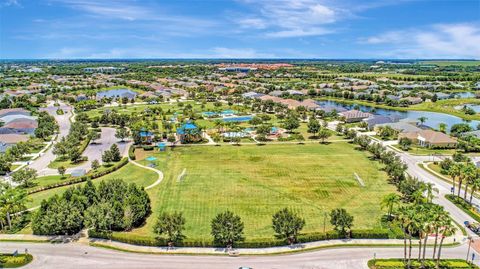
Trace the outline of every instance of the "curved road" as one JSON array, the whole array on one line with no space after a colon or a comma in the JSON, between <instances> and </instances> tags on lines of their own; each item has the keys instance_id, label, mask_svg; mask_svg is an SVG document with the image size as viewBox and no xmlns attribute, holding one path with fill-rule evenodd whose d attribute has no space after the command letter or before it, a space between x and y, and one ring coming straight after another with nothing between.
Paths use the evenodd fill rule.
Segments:
<instances>
[{"instance_id":1,"label":"curved road","mask_svg":"<svg viewBox=\"0 0 480 269\"><path fill-rule=\"evenodd\" d=\"M56 141L58 141L63 137L67 136L69 132L71 124L70 120L69 120L72 115L72 107L63 103L59 102L60 106L55 108L53 101L48 104L47 108L42 108L41 111L46 111L55 118L59 126L59 132ZM49 171L48 164L57 157L53 153L53 146L52 146L39 157L27 166L36 170L40 176L46 175L48 174L47 169ZM62 115L57 115L56 110L59 108L63 109L65 113Z\"/></svg>"},{"instance_id":2,"label":"curved road","mask_svg":"<svg viewBox=\"0 0 480 269\"><path fill-rule=\"evenodd\" d=\"M359 269L368 268L366 264L368 260L373 258L374 254L379 258L402 257L404 248L349 248L327 249L288 255L272 256L242 256L238 257L218 256L196 256L162 255L128 253L105 249L92 247L78 243L62 244L34 243L1 243L0 252L12 252L16 250L23 254L25 247L34 257L33 263L23 268L44 268L55 269L72 268L79 269L84 268L88 269L95 268L115 269L124 268L151 268L174 269L202 268L217 269L236 269L242 266L248 266L254 268L290 269L295 268L304 269L308 268L317 269ZM466 258L467 246L463 245L458 247L442 249L442 258ZM416 248L413 248L412 258L416 256ZM433 255L428 250L427 257Z\"/></svg>"}]
</instances>

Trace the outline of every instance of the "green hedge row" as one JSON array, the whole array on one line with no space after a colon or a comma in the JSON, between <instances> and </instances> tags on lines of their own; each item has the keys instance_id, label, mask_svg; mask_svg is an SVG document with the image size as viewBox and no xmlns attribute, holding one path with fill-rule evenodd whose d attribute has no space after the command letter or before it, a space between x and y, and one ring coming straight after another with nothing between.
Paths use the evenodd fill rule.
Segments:
<instances>
[{"instance_id":1,"label":"green hedge row","mask_svg":"<svg viewBox=\"0 0 480 269\"><path fill-rule=\"evenodd\" d=\"M19 254L15 256L11 254L0 254L0 268L15 268L23 266L31 262L33 259L32 255L28 254Z\"/></svg>"},{"instance_id":2,"label":"green hedge row","mask_svg":"<svg viewBox=\"0 0 480 269\"><path fill-rule=\"evenodd\" d=\"M107 239L135 245L150 246L167 246L167 241L146 236L131 235L127 233L111 233L104 231L98 231L90 230L88 235L92 238L100 238ZM235 243L235 247L244 248L263 248L268 247L283 246L287 244L286 240L277 239L273 238L251 239L241 242ZM389 230L385 229L379 229L373 230L352 230L351 238L360 239L389 239ZM319 233L303 234L298 237L298 242L301 243L333 239L341 239L345 237L334 231L329 231L325 233ZM179 247L222 247L224 246L215 245L213 241L198 241L186 239L182 242L175 245Z\"/></svg>"},{"instance_id":3,"label":"green hedge row","mask_svg":"<svg viewBox=\"0 0 480 269\"><path fill-rule=\"evenodd\" d=\"M31 194L51 189L79 183L86 181L89 179L95 179L103 176L113 172L119 169L128 163L128 158L124 157L126 158L123 158L117 163L112 166L107 168L107 169L89 174L83 176L60 182L33 189L28 191L29 192L26 193Z\"/></svg>"},{"instance_id":4,"label":"green hedge row","mask_svg":"<svg viewBox=\"0 0 480 269\"><path fill-rule=\"evenodd\" d=\"M445 197L453 203L478 222L480 222L480 214L476 212L472 206L462 198L460 198L457 196L450 194L445 195Z\"/></svg>"},{"instance_id":5,"label":"green hedge row","mask_svg":"<svg viewBox=\"0 0 480 269\"><path fill-rule=\"evenodd\" d=\"M129 148L128 154L130 159L132 160L136 160L135 151L136 147L132 144Z\"/></svg>"},{"instance_id":6,"label":"green hedge row","mask_svg":"<svg viewBox=\"0 0 480 269\"><path fill-rule=\"evenodd\" d=\"M402 259L391 258L393 259L383 259L369 260L368 263L369 268L374 269L402 269L406 268L406 267ZM475 265L469 264L464 260L460 259L441 259L439 265L439 269L456 269L479 268ZM411 269L420 269L418 268L431 269L436 268L436 261L429 259L425 260L423 268L421 265L421 263L414 259L411 262Z\"/></svg>"}]
</instances>

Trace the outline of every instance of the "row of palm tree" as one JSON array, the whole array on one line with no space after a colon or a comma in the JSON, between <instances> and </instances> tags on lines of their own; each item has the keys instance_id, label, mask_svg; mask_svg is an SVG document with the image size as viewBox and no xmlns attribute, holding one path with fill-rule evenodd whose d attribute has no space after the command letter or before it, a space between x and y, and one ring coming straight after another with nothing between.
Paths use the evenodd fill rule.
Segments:
<instances>
[{"instance_id":1,"label":"row of palm tree","mask_svg":"<svg viewBox=\"0 0 480 269\"><path fill-rule=\"evenodd\" d=\"M460 198L461 190L463 184L465 189L463 195L463 199L467 202L467 194L470 187L470 197L468 201L471 205L474 192L480 189L480 170L473 163L469 162L467 163L459 162L451 165L448 172L452 179L452 187L454 191L455 185L458 181L457 197Z\"/></svg>"},{"instance_id":2,"label":"row of palm tree","mask_svg":"<svg viewBox=\"0 0 480 269\"><path fill-rule=\"evenodd\" d=\"M393 220L398 223L402 230L404 235L404 262L408 269L411 267L412 257L412 241L414 237L418 237L418 255L417 259L424 268L427 253L427 241L430 234L435 234L435 240L432 252L432 259L436 260L436 266L438 269L441 255L441 251L445 237L454 234L456 228L447 212L439 205L433 204L434 193L438 191L433 183L424 183L415 178L410 177L405 175L407 168L406 164L393 152L388 150L382 145L373 141L365 136L358 136L354 140L362 149L367 150L371 153L373 158L385 164L385 170L389 176L390 182L396 185L403 196L400 196L395 193L389 194L383 198L381 205L388 210L387 215L389 221ZM403 200L406 204L397 209L393 208Z\"/></svg>"},{"instance_id":3,"label":"row of palm tree","mask_svg":"<svg viewBox=\"0 0 480 269\"><path fill-rule=\"evenodd\" d=\"M412 257L412 239L414 235L418 236L418 254L417 261L420 262L422 267L424 267L426 256L427 248L426 248L429 235L433 233L435 237L435 239L431 258L436 261L436 268L439 268L439 265L441 257L441 252L445 237L455 234L456 228L448 213L444 210L442 206L430 203L424 203L422 204L410 204L399 208L395 217L395 219L402 229L404 236L404 262L408 269L411 267ZM440 237L440 242L437 241Z\"/></svg>"}]
</instances>

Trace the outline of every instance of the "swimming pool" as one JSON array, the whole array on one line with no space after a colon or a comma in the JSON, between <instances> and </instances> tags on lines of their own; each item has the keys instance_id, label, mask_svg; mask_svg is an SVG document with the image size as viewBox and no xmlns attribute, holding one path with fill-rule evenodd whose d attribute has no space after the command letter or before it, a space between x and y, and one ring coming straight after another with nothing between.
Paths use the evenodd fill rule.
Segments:
<instances>
[{"instance_id":1,"label":"swimming pool","mask_svg":"<svg viewBox=\"0 0 480 269\"><path fill-rule=\"evenodd\" d=\"M157 160L157 158L153 156L149 156L151 157L147 157L146 160L149 161L153 161Z\"/></svg>"},{"instance_id":2,"label":"swimming pool","mask_svg":"<svg viewBox=\"0 0 480 269\"><path fill-rule=\"evenodd\" d=\"M252 116L239 116L237 117L231 117L223 118L222 120L225 122L243 122L251 120L254 117Z\"/></svg>"}]
</instances>

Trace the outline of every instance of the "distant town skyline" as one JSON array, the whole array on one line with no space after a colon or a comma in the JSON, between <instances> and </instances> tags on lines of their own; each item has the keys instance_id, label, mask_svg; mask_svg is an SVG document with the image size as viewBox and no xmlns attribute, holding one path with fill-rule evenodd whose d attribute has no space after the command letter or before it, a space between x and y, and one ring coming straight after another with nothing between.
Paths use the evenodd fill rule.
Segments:
<instances>
[{"instance_id":1,"label":"distant town skyline","mask_svg":"<svg viewBox=\"0 0 480 269\"><path fill-rule=\"evenodd\" d=\"M352 59L409 59L426 58L449 59L480 59L480 0L443 1L431 0L379 0L365 1L343 0L238 0L234 1L218 0L172 0L158 1L118 0L114 1L76 0L0 0L0 59L95 59L144 58L297 58Z\"/></svg>"}]
</instances>

